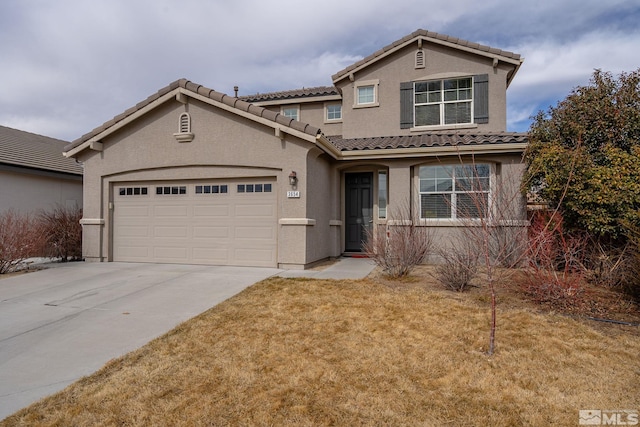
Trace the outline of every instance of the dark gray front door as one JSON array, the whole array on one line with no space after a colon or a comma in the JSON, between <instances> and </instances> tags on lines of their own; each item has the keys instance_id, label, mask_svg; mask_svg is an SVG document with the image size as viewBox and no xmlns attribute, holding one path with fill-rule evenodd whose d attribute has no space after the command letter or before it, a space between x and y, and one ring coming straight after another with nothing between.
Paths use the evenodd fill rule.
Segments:
<instances>
[{"instance_id":1,"label":"dark gray front door","mask_svg":"<svg viewBox=\"0 0 640 427\"><path fill-rule=\"evenodd\" d=\"M367 231L371 229L373 218L372 214L373 210L373 173L368 172L366 173L348 173L345 175L346 189L345 193L346 195L345 205L346 209L345 248L346 252L358 252L362 251L362 243L366 241Z\"/></svg>"}]
</instances>

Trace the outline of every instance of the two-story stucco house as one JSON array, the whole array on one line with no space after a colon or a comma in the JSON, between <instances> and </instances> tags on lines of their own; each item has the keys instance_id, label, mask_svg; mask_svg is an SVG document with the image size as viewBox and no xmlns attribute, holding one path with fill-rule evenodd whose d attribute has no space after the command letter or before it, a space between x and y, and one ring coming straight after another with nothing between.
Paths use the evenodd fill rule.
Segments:
<instances>
[{"instance_id":1,"label":"two-story stucco house","mask_svg":"<svg viewBox=\"0 0 640 427\"><path fill-rule=\"evenodd\" d=\"M65 147L65 154L84 163L84 255L86 260L181 263L305 268L318 261L360 250L367 228L386 224L394 207L412 200L419 211L420 225L446 232L464 225L462 216L469 217L468 191L464 191L458 171L461 163L473 164L481 186L472 190L492 204L501 203L493 193L502 183L519 181L522 171L521 155L526 146L526 134L506 133L506 91L523 61L517 54L419 29L332 76L333 86L238 97L227 95L183 79L175 82ZM513 213L519 220L525 211Z\"/></svg>"}]
</instances>

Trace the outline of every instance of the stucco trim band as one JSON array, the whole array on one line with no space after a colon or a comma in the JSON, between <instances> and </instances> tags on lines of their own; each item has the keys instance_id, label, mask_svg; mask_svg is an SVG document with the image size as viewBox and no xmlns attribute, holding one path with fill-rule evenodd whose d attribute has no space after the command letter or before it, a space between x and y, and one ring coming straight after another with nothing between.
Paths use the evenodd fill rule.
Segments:
<instances>
[{"instance_id":1,"label":"stucco trim band","mask_svg":"<svg viewBox=\"0 0 640 427\"><path fill-rule=\"evenodd\" d=\"M312 226L316 225L316 221L315 219L307 218L283 218L279 219L279 224L282 225L297 225Z\"/></svg>"},{"instance_id":2,"label":"stucco trim band","mask_svg":"<svg viewBox=\"0 0 640 427\"><path fill-rule=\"evenodd\" d=\"M100 218L83 218L78 222L82 225L103 225L105 224L105 220Z\"/></svg>"}]
</instances>

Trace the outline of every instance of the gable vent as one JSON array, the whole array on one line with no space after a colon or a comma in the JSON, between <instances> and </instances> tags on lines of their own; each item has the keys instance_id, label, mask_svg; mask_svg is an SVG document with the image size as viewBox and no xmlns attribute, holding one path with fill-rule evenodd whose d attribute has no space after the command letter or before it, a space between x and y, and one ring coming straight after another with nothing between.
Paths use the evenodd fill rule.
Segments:
<instances>
[{"instance_id":1,"label":"gable vent","mask_svg":"<svg viewBox=\"0 0 640 427\"><path fill-rule=\"evenodd\" d=\"M179 133L190 133L191 124L190 122L190 118L189 114L185 112L180 115L179 120Z\"/></svg>"},{"instance_id":2,"label":"gable vent","mask_svg":"<svg viewBox=\"0 0 640 427\"><path fill-rule=\"evenodd\" d=\"M195 136L191 131L191 123L190 116L186 111L180 114L178 122L178 132L173 134L178 142L191 142Z\"/></svg>"},{"instance_id":3,"label":"gable vent","mask_svg":"<svg viewBox=\"0 0 640 427\"><path fill-rule=\"evenodd\" d=\"M415 58L415 67L416 69L421 68L425 68L425 57L423 49L419 49L416 51Z\"/></svg>"}]
</instances>

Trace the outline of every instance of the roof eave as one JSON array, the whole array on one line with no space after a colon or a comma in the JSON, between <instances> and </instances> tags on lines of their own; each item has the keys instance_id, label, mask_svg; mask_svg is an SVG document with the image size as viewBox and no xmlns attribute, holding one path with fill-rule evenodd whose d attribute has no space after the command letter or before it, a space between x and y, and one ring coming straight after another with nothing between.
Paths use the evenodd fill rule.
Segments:
<instances>
[{"instance_id":1,"label":"roof eave","mask_svg":"<svg viewBox=\"0 0 640 427\"><path fill-rule=\"evenodd\" d=\"M519 154L524 152L527 147L527 142L520 142L518 143L504 143L488 145L479 144L475 145L468 145L444 146L425 147L382 149L354 150L340 152L339 160L360 160L383 159L424 157L434 157L446 155L460 155L503 154Z\"/></svg>"}]
</instances>

